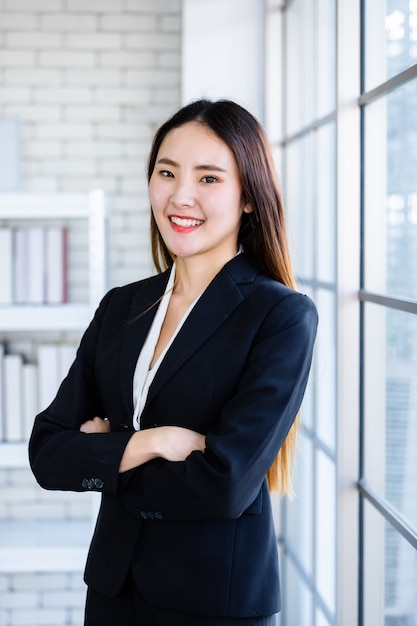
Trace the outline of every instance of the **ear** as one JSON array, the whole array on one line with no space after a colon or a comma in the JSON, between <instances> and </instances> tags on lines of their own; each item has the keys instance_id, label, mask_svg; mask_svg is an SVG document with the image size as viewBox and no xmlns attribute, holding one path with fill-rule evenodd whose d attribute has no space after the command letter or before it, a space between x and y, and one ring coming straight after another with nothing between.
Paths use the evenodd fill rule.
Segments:
<instances>
[{"instance_id":1,"label":"ear","mask_svg":"<svg viewBox=\"0 0 417 626\"><path fill-rule=\"evenodd\" d=\"M253 209L250 204L245 204L243 208L243 212L248 214L253 212Z\"/></svg>"}]
</instances>

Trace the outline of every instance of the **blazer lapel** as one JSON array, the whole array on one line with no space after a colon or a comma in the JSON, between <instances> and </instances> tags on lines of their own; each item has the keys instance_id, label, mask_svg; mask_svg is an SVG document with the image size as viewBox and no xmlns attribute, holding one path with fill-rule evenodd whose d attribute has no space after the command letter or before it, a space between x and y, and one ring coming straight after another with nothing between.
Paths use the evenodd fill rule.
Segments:
<instances>
[{"instance_id":1,"label":"blazer lapel","mask_svg":"<svg viewBox=\"0 0 417 626\"><path fill-rule=\"evenodd\" d=\"M172 376L204 343L218 328L242 301L245 297L237 284L244 282L252 282L257 272L255 268L247 262L243 255L239 255L225 266L213 280L196 304L165 356L150 387L146 405L151 402L153 398Z\"/></svg>"}]
</instances>

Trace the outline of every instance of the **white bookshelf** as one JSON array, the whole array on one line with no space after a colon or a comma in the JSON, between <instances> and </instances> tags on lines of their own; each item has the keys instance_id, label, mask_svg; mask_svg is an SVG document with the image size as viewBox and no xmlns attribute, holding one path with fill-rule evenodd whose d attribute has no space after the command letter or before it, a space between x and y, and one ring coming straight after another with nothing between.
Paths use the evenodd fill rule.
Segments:
<instances>
[{"instance_id":1,"label":"white bookshelf","mask_svg":"<svg viewBox=\"0 0 417 626\"><path fill-rule=\"evenodd\" d=\"M3 337L24 333L32 337L35 342L39 333L57 334L68 333L79 335L85 330L106 288L106 209L105 196L101 190L95 190L88 193L0 193L0 225L9 223L16 225L21 221L26 224L46 221L67 224L74 220L85 220L88 233L88 294L87 301L80 304L70 303L58 305L47 304L43 305L0 305L0 332ZM0 444L0 468L28 468L27 453L27 442L2 442Z\"/></svg>"},{"instance_id":2,"label":"white bookshelf","mask_svg":"<svg viewBox=\"0 0 417 626\"><path fill-rule=\"evenodd\" d=\"M25 442L2 442L0 445L0 467L12 469L17 468L22 469L29 468L28 452L27 443Z\"/></svg>"},{"instance_id":3,"label":"white bookshelf","mask_svg":"<svg viewBox=\"0 0 417 626\"><path fill-rule=\"evenodd\" d=\"M88 229L88 263L89 297L85 305L89 307L95 306L104 292L106 284L106 262L105 231L106 215L105 196L101 190L94 190L87 194L63 193L6 193L0 194L0 221L39 221L46 220L61 223L76 219L86 219ZM45 306L42 312L45 320L50 320L52 324L55 312L53 307ZM10 316L19 310L25 307L10 307ZM0 310L0 321L7 312L3 306ZM30 320L30 308L26 317ZM85 320L80 320L81 325ZM2 328L4 322L0 322Z\"/></svg>"},{"instance_id":4,"label":"white bookshelf","mask_svg":"<svg viewBox=\"0 0 417 626\"><path fill-rule=\"evenodd\" d=\"M92 307L87 304L66 304L62 305L28 306L24 305L20 306L0 307L1 332L5 330L11 333L19 332L76 331L86 327L91 317Z\"/></svg>"},{"instance_id":5,"label":"white bookshelf","mask_svg":"<svg viewBox=\"0 0 417 626\"><path fill-rule=\"evenodd\" d=\"M71 220L84 220L87 229L88 285L86 301L82 303L69 303L57 305L0 305L0 333L3 340L13 337L29 337L35 344L45 333L50 337L66 335L81 337L106 289L106 207L104 193L98 190L87 193L0 193L0 226L13 227L23 224L58 224L71 228ZM86 520L68 519L38 519L36 510L32 519L7 519L0 521L0 573L67 572L79 572L83 569L98 505L96 494L75 494L83 498L92 518ZM0 470L5 472L17 470L29 471L27 441L9 442L1 441L0 446ZM29 502L36 487L27 487Z\"/></svg>"}]
</instances>

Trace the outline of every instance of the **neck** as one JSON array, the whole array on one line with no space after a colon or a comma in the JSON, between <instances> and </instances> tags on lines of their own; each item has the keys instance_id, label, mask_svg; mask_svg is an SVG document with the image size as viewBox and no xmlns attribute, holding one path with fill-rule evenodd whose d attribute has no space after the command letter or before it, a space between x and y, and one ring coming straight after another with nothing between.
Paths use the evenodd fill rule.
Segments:
<instances>
[{"instance_id":1,"label":"neck","mask_svg":"<svg viewBox=\"0 0 417 626\"><path fill-rule=\"evenodd\" d=\"M176 262L176 276L174 290L176 294L185 296L191 300L195 298L204 291L217 274L228 261L232 259L234 255L229 258L213 260L207 261L207 258L201 257L186 258L182 257L177 257Z\"/></svg>"}]
</instances>

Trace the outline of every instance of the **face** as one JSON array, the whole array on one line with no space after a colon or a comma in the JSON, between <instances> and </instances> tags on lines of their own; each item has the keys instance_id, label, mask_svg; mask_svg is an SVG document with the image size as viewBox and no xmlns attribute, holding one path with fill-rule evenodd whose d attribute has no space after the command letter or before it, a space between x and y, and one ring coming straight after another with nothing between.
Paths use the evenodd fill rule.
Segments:
<instances>
[{"instance_id":1,"label":"face","mask_svg":"<svg viewBox=\"0 0 417 626\"><path fill-rule=\"evenodd\" d=\"M233 154L229 147L208 128L196 122L190 122L169 132L161 144L149 185L150 200L155 220L161 235L167 247L176 257L185 259L198 257L217 264L224 264L236 254L238 234L243 211L250 212L250 208L241 204L242 191L237 165Z\"/></svg>"}]
</instances>

